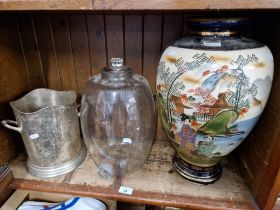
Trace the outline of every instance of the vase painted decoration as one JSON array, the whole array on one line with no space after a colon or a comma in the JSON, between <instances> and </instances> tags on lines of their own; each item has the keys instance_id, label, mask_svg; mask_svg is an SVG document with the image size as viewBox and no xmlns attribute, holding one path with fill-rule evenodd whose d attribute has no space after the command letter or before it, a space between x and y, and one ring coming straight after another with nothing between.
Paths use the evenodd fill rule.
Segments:
<instances>
[{"instance_id":1,"label":"vase painted decoration","mask_svg":"<svg viewBox=\"0 0 280 210\"><path fill-rule=\"evenodd\" d=\"M164 129L176 150L173 160L173 167L180 175L190 181L202 184L214 183L222 174L222 168L219 162L225 156L235 149L248 135L258 120L267 102L272 83L274 66L272 55L268 47L261 43L239 35L240 27L247 23L245 19L206 19L190 19L191 31L191 36L176 41L164 51L160 60L157 76L157 97L158 109Z\"/></svg>"}]
</instances>

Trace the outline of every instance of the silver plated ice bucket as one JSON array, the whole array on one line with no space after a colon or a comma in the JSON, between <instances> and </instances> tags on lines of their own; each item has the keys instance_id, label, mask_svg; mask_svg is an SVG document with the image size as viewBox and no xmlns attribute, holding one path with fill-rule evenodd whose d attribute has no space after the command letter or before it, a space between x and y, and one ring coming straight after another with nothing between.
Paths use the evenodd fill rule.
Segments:
<instances>
[{"instance_id":1,"label":"silver plated ice bucket","mask_svg":"<svg viewBox=\"0 0 280 210\"><path fill-rule=\"evenodd\" d=\"M71 171L80 165L86 157L86 150L83 141L81 140L76 100L77 97L74 91L58 91L46 89L37 89L32 91L20 99L15 101L10 102L10 104L13 109L16 121L8 120L3 120L2 125L10 129L17 131L21 134L28 155L27 168L30 174L37 177L44 178L52 177L67 173Z\"/></svg>"}]
</instances>

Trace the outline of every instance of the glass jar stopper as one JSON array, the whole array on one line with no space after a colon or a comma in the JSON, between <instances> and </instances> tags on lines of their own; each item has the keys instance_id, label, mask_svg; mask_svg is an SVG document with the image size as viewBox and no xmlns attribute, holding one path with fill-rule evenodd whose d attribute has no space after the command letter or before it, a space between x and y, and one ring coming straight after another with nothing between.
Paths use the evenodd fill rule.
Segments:
<instances>
[{"instance_id":1,"label":"glass jar stopper","mask_svg":"<svg viewBox=\"0 0 280 210\"><path fill-rule=\"evenodd\" d=\"M110 62L112 69L116 70L120 70L121 68L122 66L123 68L123 59L121 58L111 58Z\"/></svg>"}]
</instances>

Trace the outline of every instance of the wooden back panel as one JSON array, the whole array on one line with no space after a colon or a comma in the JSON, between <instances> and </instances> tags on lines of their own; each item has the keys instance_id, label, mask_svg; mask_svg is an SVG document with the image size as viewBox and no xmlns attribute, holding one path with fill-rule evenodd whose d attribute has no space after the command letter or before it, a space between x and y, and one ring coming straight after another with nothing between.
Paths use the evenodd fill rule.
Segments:
<instances>
[{"instance_id":1,"label":"wooden back panel","mask_svg":"<svg viewBox=\"0 0 280 210\"><path fill-rule=\"evenodd\" d=\"M13 114L8 102L19 98L31 90L37 88L48 88L58 90L74 90L81 96L87 80L91 75L99 74L101 69L106 66L112 57L122 57L128 66L132 67L135 73L143 75L147 78L151 85L153 92L155 92L155 79L157 66L162 47L162 35L163 15L120 15L60 14L2 14L0 17L0 53L1 57L0 64L0 70L1 74L0 81L0 120L7 119L14 119ZM22 149L22 141L19 134L0 126L0 163L2 164L11 158L17 152L16 148ZM166 43L177 37L173 35L171 30L164 39ZM176 15L177 20L180 16L182 20L183 15ZM161 129L159 129L164 139L165 136ZM166 18L172 20L173 16ZM180 26L177 30L182 30Z\"/></svg>"},{"instance_id":2,"label":"wooden back panel","mask_svg":"<svg viewBox=\"0 0 280 210\"><path fill-rule=\"evenodd\" d=\"M256 31L252 35L255 39L263 42L270 48L274 57L275 68L274 71L274 76L272 88L267 105L259 121L249 136L240 146L236 152L236 156L239 161L240 170L243 174L243 176L247 182L250 189L258 204L261 209L272 209L280 190L280 179L279 175L280 161L280 97L279 91L280 83L280 44L279 40L280 34L280 23L276 23L274 20L279 19L280 15L271 15L257 20L257 21L253 26L253 31Z\"/></svg>"},{"instance_id":3,"label":"wooden back panel","mask_svg":"<svg viewBox=\"0 0 280 210\"><path fill-rule=\"evenodd\" d=\"M32 89L31 79L29 73L27 69L27 64L26 59L23 55L22 47L18 31L18 25L15 16L11 15L0 15L0 83L0 120L13 118L13 113L8 103ZM22 142L18 133L12 132L8 130L2 126L0 126L0 164L2 164L9 160L18 150L22 149Z\"/></svg>"},{"instance_id":4,"label":"wooden back panel","mask_svg":"<svg viewBox=\"0 0 280 210\"><path fill-rule=\"evenodd\" d=\"M155 93L155 86L157 67L161 52L174 40L188 33L188 29L185 24L186 16L182 14L139 14L135 15L125 14L108 15L98 14L15 14L1 14L0 19L0 94L0 120L7 118L14 118L8 102L21 96L32 89L43 87L59 90L74 90L81 94L89 76L100 73L101 68L107 65L111 57L123 57L127 65L133 68L136 74L141 74L148 79L153 93ZM260 121L250 136L239 148L236 154L242 172L254 197L261 208L269 209L280 190L275 183L279 180L277 176L280 165L279 119L280 109L280 103L278 90L280 81L280 77L277 71L280 65L280 43L278 39L280 31L264 22L256 28L262 29L265 25L267 30L259 30L257 39L263 40L272 49L275 59L275 76L272 93L266 109ZM0 126L0 148L5 148L0 150L0 163L7 161L14 153L21 141L20 136ZM157 122L157 138L166 140L166 136L162 129L160 122ZM264 33L270 31L274 33Z\"/></svg>"}]
</instances>

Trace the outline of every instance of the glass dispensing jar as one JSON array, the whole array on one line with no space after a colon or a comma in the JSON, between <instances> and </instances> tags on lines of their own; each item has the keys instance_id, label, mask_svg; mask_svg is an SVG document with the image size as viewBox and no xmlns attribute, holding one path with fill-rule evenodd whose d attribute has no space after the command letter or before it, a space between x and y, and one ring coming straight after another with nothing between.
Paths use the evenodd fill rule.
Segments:
<instances>
[{"instance_id":1,"label":"glass dispensing jar","mask_svg":"<svg viewBox=\"0 0 280 210\"><path fill-rule=\"evenodd\" d=\"M157 81L157 99L160 117L164 128L176 151L173 161L174 169L182 176L188 180L202 184L214 183L221 175L222 169L219 163L221 159L235 149L248 135L258 120L267 102L272 83L274 66L272 55L268 47L257 41L243 37L240 33L240 28L248 23L248 19L236 18L194 18L189 21L191 35L176 41L163 52L158 68Z\"/></svg>"},{"instance_id":2,"label":"glass dispensing jar","mask_svg":"<svg viewBox=\"0 0 280 210\"><path fill-rule=\"evenodd\" d=\"M99 175L106 178L110 178L114 176L122 176L138 169L144 162L149 154L154 135L155 127L155 112L153 96L147 80L143 77L137 74L133 74L131 69L123 65L123 60L120 58L112 58L110 66L103 69L101 74L91 77L87 82L85 90L82 98L81 107L81 122L84 139L90 155L97 166Z\"/></svg>"}]
</instances>

